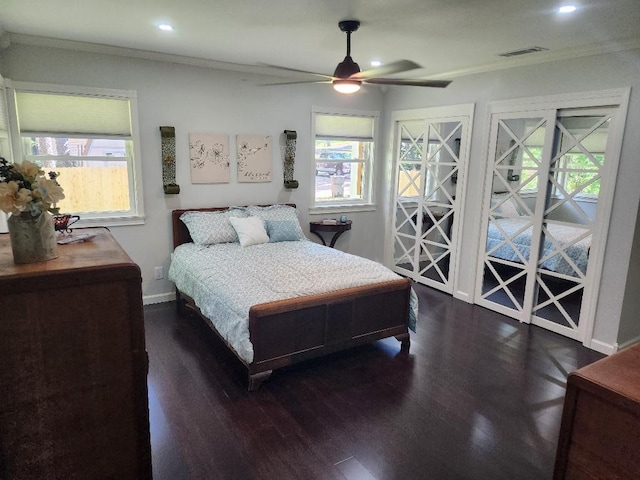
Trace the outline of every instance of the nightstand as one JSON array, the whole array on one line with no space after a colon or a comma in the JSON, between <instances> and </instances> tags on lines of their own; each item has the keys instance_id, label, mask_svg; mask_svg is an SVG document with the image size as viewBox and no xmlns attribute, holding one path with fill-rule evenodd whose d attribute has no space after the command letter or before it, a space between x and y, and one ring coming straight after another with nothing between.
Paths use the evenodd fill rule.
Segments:
<instances>
[{"instance_id":1,"label":"nightstand","mask_svg":"<svg viewBox=\"0 0 640 480\"><path fill-rule=\"evenodd\" d=\"M321 234L321 232L334 232L329 245L332 249L334 247L337 240L343 232L350 230L352 222L351 220L347 220L346 222L342 223L338 222L337 224L325 224L321 222L310 222L310 232L313 233L321 239L323 245L327 245L324 238Z\"/></svg>"}]
</instances>

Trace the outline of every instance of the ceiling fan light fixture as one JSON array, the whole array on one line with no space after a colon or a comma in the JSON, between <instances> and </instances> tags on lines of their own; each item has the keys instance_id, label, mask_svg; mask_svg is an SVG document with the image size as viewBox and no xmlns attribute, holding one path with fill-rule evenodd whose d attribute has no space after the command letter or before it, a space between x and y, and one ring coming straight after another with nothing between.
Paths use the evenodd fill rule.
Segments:
<instances>
[{"instance_id":1,"label":"ceiling fan light fixture","mask_svg":"<svg viewBox=\"0 0 640 480\"><path fill-rule=\"evenodd\" d=\"M340 93L347 94L351 94L359 91L361 87L362 81L343 79L337 79L332 82L334 90Z\"/></svg>"}]
</instances>

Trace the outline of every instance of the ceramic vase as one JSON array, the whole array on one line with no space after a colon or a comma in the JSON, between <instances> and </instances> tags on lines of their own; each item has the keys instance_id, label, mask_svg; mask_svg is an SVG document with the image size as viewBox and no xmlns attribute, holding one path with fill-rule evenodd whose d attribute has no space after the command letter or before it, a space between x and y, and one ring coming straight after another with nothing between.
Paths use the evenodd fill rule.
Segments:
<instances>
[{"instance_id":1,"label":"ceramic vase","mask_svg":"<svg viewBox=\"0 0 640 480\"><path fill-rule=\"evenodd\" d=\"M21 214L15 215L11 215L7 221L10 236L10 240L14 261L17 264L43 262L57 257L57 250L56 235L52 216L48 212L44 212L37 216L33 216L28 212L22 212Z\"/></svg>"}]
</instances>

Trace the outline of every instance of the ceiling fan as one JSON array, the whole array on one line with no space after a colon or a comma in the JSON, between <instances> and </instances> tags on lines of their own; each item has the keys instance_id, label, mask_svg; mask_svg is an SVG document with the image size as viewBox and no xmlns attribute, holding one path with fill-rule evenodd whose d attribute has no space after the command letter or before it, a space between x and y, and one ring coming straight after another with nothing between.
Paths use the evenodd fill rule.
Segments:
<instances>
[{"instance_id":1,"label":"ceiling fan","mask_svg":"<svg viewBox=\"0 0 640 480\"><path fill-rule=\"evenodd\" d=\"M311 83L332 83L334 89L338 92L348 94L357 92L363 83L378 85L390 85L430 87L443 88L450 84L450 80L418 80L385 78L381 76L399 73L420 68L421 66L409 60L401 60L369 70L361 71L359 65L353 61L350 54L351 50L351 34L359 29L360 22L356 20L345 20L338 23L339 29L347 34L347 50L345 58L336 68L333 75L329 75L291 68L273 65L267 66L284 70L314 75L325 78L325 80L288 82L269 85L277 85Z\"/></svg>"}]
</instances>

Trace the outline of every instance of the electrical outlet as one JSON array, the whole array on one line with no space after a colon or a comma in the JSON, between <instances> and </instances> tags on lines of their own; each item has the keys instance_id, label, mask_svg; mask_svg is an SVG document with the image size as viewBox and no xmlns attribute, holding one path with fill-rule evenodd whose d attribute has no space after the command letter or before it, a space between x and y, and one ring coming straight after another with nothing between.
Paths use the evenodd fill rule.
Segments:
<instances>
[{"instance_id":1,"label":"electrical outlet","mask_svg":"<svg viewBox=\"0 0 640 480\"><path fill-rule=\"evenodd\" d=\"M164 279L164 274L163 267L161 266L157 267L155 267L154 270L155 280L160 280Z\"/></svg>"}]
</instances>

